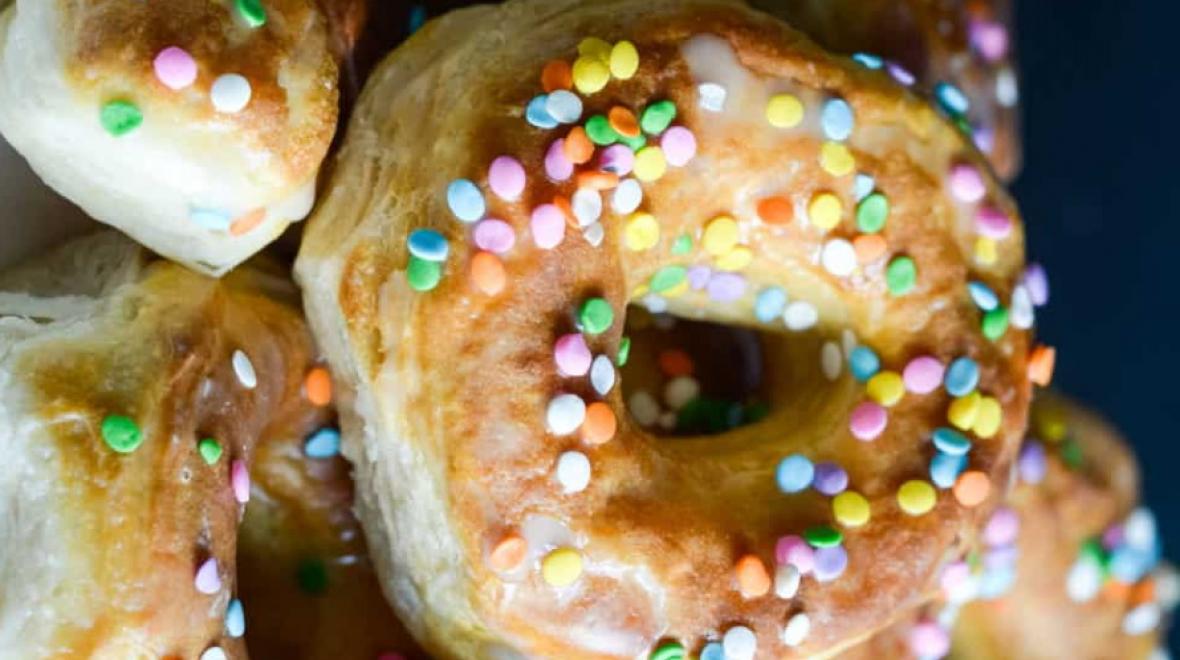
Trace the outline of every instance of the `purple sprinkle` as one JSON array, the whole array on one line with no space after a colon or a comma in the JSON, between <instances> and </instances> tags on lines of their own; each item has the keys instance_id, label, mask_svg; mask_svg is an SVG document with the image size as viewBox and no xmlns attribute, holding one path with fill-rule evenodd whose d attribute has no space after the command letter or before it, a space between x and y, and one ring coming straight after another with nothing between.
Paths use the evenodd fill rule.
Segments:
<instances>
[{"instance_id":1,"label":"purple sprinkle","mask_svg":"<svg viewBox=\"0 0 1180 660\"><path fill-rule=\"evenodd\" d=\"M986 525L984 531L984 540L990 546L1003 546L1015 542L1020 529L1020 519L1016 511L1009 507L1001 507L996 510Z\"/></svg>"},{"instance_id":2,"label":"purple sprinkle","mask_svg":"<svg viewBox=\"0 0 1180 660\"><path fill-rule=\"evenodd\" d=\"M1018 461L1018 469L1021 480L1032 485L1040 483L1046 474L1046 458L1044 446L1038 441L1028 440L1022 449Z\"/></svg>"},{"instance_id":3,"label":"purple sprinkle","mask_svg":"<svg viewBox=\"0 0 1180 660\"><path fill-rule=\"evenodd\" d=\"M720 302L730 302L738 300L744 295L746 287L746 281L744 277L731 272L721 272L713 275L707 285L708 295L714 300Z\"/></svg>"},{"instance_id":4,"label":"purple sprinkle","mask_svg":"<svg viewBox=\"0 0 1180 660\"><path fill-rule=\"evenodd\" d=\"M1031 263L1026 268L1023 277L1023 282L1029 293L1033 304L1038 307L1046 305L1049 301L1049 281L1044 267L1039 263Z\"/></svg>"},{"instance_id":5,"label":"purple sprinkle","mask_svg":"<svg viewBox=\"0 0 1180 660\"><path fill-rule=\"evenodd\" d=\"M604 171L614 173L622 177L630 173L633 169L635 157L633 151L625 145L617 144L605 148L601 154L599 162L599 168Z\"/></svg>"},{"instance_id":6,"label":"purple sprinkle","mask_svg":"<svg viewBox=\"0 0 1180 660\"><path fill-rule=\"evenodd\" d=\"M1015 564L1018 554L1018 550L1015 544L994 548L983 554L983 563L990 570L1007 568Z\"/></svg>"},{"instance_id":7,"label":"purple sprinkle","mask_svg":"<svg viewBox=\"0 0 1180 660\"><path fill-rule=\"evenodd\" d=\"M837 545L826 548L819 548L815 550L815 561L814 570L816 579L821 582L826 582L836 579L845 571L848 561L848 555L843 546Z\"/></svg>"},{"instance_id":8,"label":"purple sprinkle","mask_svg":"<svg viewBox=\"0 0 1180 660\"><path fill-rule=\"evenodd\" d=\"M1009 46L1009 34L1003 25L994 21L978 21L971 24L969 30L970 40L974 48L989 62L995 62L1000 60L1007 54Z\"/></svg>"},{"instance_id":9,"label":"purple sprinkle","mask_svg":"<svg viewBox=\"0 0 1180 660\"><path fill-rule=\"evenodd\" d=\"M995 137L994 130L989 127L980 125L973 130L973 137L976 147L981 151L987 154L992 154L995 146Z\"/></svg>"},{"instance_id":10,"label":"purple sprinkle","mask_svg":"<svg viewBox=\"0 0 1180 660\"><path fill-rule=\"evenodd\" d=\"M479 222L474 229L474 241L481 249L498 254L502 254L511 250L515 243L515 231L512 226L502 220L494 219L489 219Z\"/></svg>"},{"instance_id":11,"label":"purple sprinkle","mask_svg":"<svg viewBox=\"0 0 1180 660\"><path fill-rule=\"evenodd\" d=\"M700 290L705 288L708 284L712 275L712 271L706 266L697 265L690 267L687 273L688 282L693 290Z\"/></svg>"},{"instance_id":12,"label":"purple sprinkle","mask_svg":"<svg viewBox=\"0 0 1180 660\"><path fill-rule=\"evenodd\" d=\"M1123 544L1125 537L1125 527L1121 524L1116 524L1107 528L1102 535L1102 542L1105 549L1111 550Z\"/></svg>"},{"instance_id":13,"label":"purple sprinkle","mask_svg":"<svg viewBox=\"0 0 1180 660\"><path fill-rule=\"evenodd\" d=\"M892 77L898 82L907 87L913 85L915 81L915 77L905 68L895 62L889 61L886 65L887 70Z\"/></svg>"},{"instance_id":14,"label":"purple sprinkle","mask_svg":"<svg viewBox=\"0 0 1180 660\"><path fill-rule=\"evenodd\" d=\"M848 484L848 474L842 467L835 463L829 462L821 462L814 466L813 488L826 496L834 496L844 491Z\"/></svg>"}]
</instances>

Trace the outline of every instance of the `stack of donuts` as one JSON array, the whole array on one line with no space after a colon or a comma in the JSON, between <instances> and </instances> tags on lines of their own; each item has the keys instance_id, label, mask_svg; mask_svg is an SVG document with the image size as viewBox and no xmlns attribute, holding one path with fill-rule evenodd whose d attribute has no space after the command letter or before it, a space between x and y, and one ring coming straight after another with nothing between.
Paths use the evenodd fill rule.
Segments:
<instances>
[{"instance_id":1,"label":"stack of donuts","mask_svg":"<svg viewBox=\"0 0 1180 660\"><path fill-rule=\"evenodd\" d=\"M516 0L440 13L419 5L392 31L393 7L356 0L92 0L83 4L16 0L0 13L0 132L48 184L109 228L73 240L0 274L0 422L10 467L0 474L0 658L626 658L726 660L805 657L1154 658L1180 583L1162 557L1155 519L1138 502L1135 463L1117 434L1091 414L1049 392L1056 351L1036 337L1036 311L1049 301L1048 276L1026 257L1021 215L1004 185L1020 164L1010 2L930 1ZM405 31L414 33L369 71L368 60Z\"/></svg>"}]
</instances>

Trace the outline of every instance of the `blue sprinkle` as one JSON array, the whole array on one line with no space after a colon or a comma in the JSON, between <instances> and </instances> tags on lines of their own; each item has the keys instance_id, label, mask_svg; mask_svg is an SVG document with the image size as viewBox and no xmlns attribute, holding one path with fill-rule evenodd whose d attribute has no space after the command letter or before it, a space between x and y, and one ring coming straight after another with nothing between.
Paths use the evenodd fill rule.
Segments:
<instances>
[{"instance_id":1,"label":"blue sprinkle","mask_svg":"<svg viewBox=\"0 0 1180 660\"><path fill-rule=\"evenodd\" d=\"M883 65L882 59L878 56L866 53L857 53L852 55L852 59L867 68L874 70L880 69Z\"/></svg>"},{"instance_id":2,"label":"blue sprinkle","mask_svg":"<svg viewBox=\"0 0 1180 660\"><path fill-rule=\"evenodd\" d=\"M998 297L992 289L982 282L976 281L968 282L968 290L971 297L975 304L983 311L990 311L994 309L999 305L999 301Z\"/></svg>"},{"instance_id":3,"label":"blue sprinkle","mask_svg":"<svg viewBox=\"0 0 1180 660\"><path fill-rule=\"evenodd\" d=\"M850 354L848 359L849 369L855 379L860 382L866 382L880 370L880 360L874 351L866 346L857 346Z\"/></svg>"},{"instance_id":4,"label":"blue sprinkle","mask_svg":"<svg viewBox=\"0 0 1180 660\"><path fill-rule=\"evenodd\" d=\"M1136 583L1146 575L1156 565L1156 558L1153 552L1139 549L1124 545L1117 548L1111 554L1109 565L1109 572L1120 581L1129 584Z\"/></svg>"},{"instance_id":5,"label":"blue sprinkle","mask_svg":"<svg viewBox=\"0 0 1180 660\"><path fill-rule=\"evenodd\" d=\"M304 452L308 457L320 459L334 457L340 453L340 432L334 428L326 427L315 432L304 442Z\"/></svg>"},{"instance_id":6,"label":"blue sprinkle","mask_svg":"<svg viewBox=\"0 0 1180 660\"><path fill-rule=\"evenodd\" d=\"M821 122L824 133L830 140L843 141L849 137L854 127L854 119L852 110L848 103L840 98L834 98L827 101L822 109Z\"/></svg>"},{"instance_id":7,"label":"blue sprinkle","mask_svg":"<svg viewBox=\"0 0 1180 660\"><path fill-rule=\"evenodd\" d=\"M931 459L930 470L931 481L938 487L942 489L947 489L952 487L966 466L967 460L965 455L955 456L943 453L938 453Z\"/></svg>"},{"instance_id":8,"label":"blue sprinkle","mask_svg":"<svg viewBox=\"0 0 1180 660\"><path fill-rule=\"evenodd\" d=\"M967 96L958 88L952 84L945 82L935 84L934 93L941 107L948 113L954 115L963 115L967 113L970 104Z\"/></svg>"},{"instance_id":9,"label":"blue sprinkle","mask_svg":"<svg viewBox=\"0 0 1180 660\"><path fill-rule=\"evenodd\" d=\"M1015 582L1016 574L1015 569L1010 566L1002 566L988 569L981 574L978 589L978 593L981 599L994 599L1006 594Z\"/></svg>"},{"instance_id":10,"label":"blue sprinkle","mask_svg":"<svg viewBox=\"0 0 1180 660\"><path fill-rule=\"evenodd\" d=\"M231 223L231 219L228 213L222 210L206 208L192 208L190 211L190 219L197 224L206 229L217 231L224 231L229 229Z\"/></svg>"},{"instance_id":11,"label":"blue sprinkle","mask_svg":"<svg viewBox=\"0 0 1180 660\"><path fill-rule=\"evenodd\" d=\"M226 634L230 637L235 638L239 638L243 636L245 631L245 618L244 609L241 601L235 598L230 601L227 608L224 623Z\"/></svg>"},{"instance_id":12,"label":"blue sprinkle","mask_svg":"<svg viewBox=\"0 0 1180 660\"><path fill-rule=\"evenodd\" d=\"M412 34L422 27L426 20L427 16L426 7L420 4L416 4L410 9L409 22L409 33Z\"/></svg>"},{"instance_id":13,"label":"blue sprinkle","mask_svg":"<svg viewBox=\"0 0 1180 660\"><path fill-rule=\"evenodd\" d=\"M538 95L531 100L526 107L525 117L528 123L538 128L545 129L555 128L558 124L557 120L552 117L546 109L547 99L547 95Z\"/></svg>"},{"instance_id":14,"label":"blue sprinkle","mask_svg":"<svg viewBox=\"0 0 1180 660\"><path fill-rule=\"evenodd\" d=\"M779 464L776 471L776 478L779 489L783 492L788 494L801 492L810 486L814 477L814 465L809 459L799 454L794 454L783 459Z\"/></svg>"},{"instance_id":15,"label":"blue sprinkle","mask_svg":"<svg viewBox=\"0 0 1180 660\"><path fill-rule=\"evenodd\" d=\"M933 443L939 451L950 456L962 456L969 452L972 446L971 441L964 435L953 429L945 427L940 427L933 432Z\"/></svg>"},{"instance_id":16,"label":"blue sprinkle","mask_svg":"<svg viewBox=\"0 0 1180 660\"><path fill-rule=\"evenodd\" d=\"M944 378L944 384L948 393L956 397L965 396L975 390L978 385L980 376L977 363L969 357L961 357L952 362L946 371Z\"/></svg>"},{"instance_id":17,"label":"blue sprinkle","mask_svg":"<svg viewBox=\"0 0 1180 660\"><path fill-rule=\"evenodd\" d=\"M872 193L875 188L875 180L872 176L862 173L858 173L855 178L853 191L855 201L859 202Z\"/></svg>"},{"instance_id":18,"label":"blue sprinkle","mask_svg":"<svg viewBox=\"0 0 1180 660\"><path fill-rule=\"evenodd\" d=\"M556 90L548 95L546 101L546 110L553 119L564 124L576 123L580 119L583 109L582 100L575 94L566 90Z\"/></svg>"},{"instance_id":19,"label":"blue sprinkle","mask_svg":"<svg viewBox=\"0 0 1180 660\"><path fill-rule=\"evenodd\" d=\"M411 254L416 257L426 261L441 262L446 260L449 249L447 239L438 231L431 229L417 229L410 233L408 240L408 247Z\"/></svg>"},{"instance_id":20,"label":"blue sprinkle","mask_svg":"<svg viewBox=\"0 0 1180 660\"><path fill-rule=\"evenodd\" d=\"M710 642L704 646L699 655L699 660L724 660L724 652L722 644L717 642Z\"/></svg>"},{"instance_id":21,"label":"blue sprinkle","mask_svg":"<svg viewBox=\"0 0 1180 660\"><path fill-rule=\"evenodd\" d=\"M787 303L787 292L780 287L772 286L764 289L758 293L755 303L755 315L758 320L764 323L770 323L777 319L783 312Z\"/></svg>"},{"instance_id":22,"label":"blue sprinkle","mask_svg":"<svg viewBox=\"0 0 1180 660\"><path fill-rule=\"evenodd\" d=\"M462 221L470 223L480 220L486 212L486 205L482 193L476 184L466 179L456 179L449 184L447 190L447 202L450 209L455 216Z\"/></svg>"}]
</instances>

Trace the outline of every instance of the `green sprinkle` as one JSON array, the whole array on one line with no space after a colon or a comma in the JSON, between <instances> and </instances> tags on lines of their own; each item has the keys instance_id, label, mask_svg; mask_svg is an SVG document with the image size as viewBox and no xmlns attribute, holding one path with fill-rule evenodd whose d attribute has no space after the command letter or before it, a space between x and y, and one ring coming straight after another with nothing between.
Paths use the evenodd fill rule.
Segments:
<instances>
[{"instance_id":1,"label":"green sprinkle","mask_svg":"<svg viewBox=\"0 0 1180 660\"><path fill-rule=\"evenodd\" d=\"M631 347L631 341L629 337L625 336L621 338L616 358L616 365L621 368L626 365Z\"/></svg>"},{"instance_id":2,"label":"green sprinkle","mask_svg":"<svg viewBox=\"0 0 1180 660\"><path fill-rule=\"evenodd\" d=\"M651 280L650 285L651 290L656 293L661 293L670 290L685 281L687 273L686 267L675 265L672 265L662 268L654 274Z\"/></svg>"},{"instance_id":3,"label":"green sprinkle","mask_svg":"<svg viewBox=\"0 0 1180 660\"><path fill-rule=\"evenodd\" d=\"M595 144L601 146L606 146L611 145L619 141L621 137L611 126L607 117L600 114L591 117L586 121L584 129L589 139Z\"/></svg>"},{"instance_id":4,"label":"green sprinkle","mask_svg":"<svg viewBox=\"0 0 1180 660\"><path fill-rule=\"evenodd\" d=\"M649 656L650 660L684 660L685 656L685 650L683 646L676 642L666 642L657 647Z\"/></svg>"},{"instance_id":5,"label":"green sprinkle","mask_svg":"<svg viewBox=\"0 0 1180 660\"><path fill-rule=\"evenodd\" d=\"M669 100L662 100L648 105L642 113L640 120L641 130L650 135L657 135L665 131L676 117L677 113L675 104Z\"/></svg>"},{"instance_id":6,"label":"green sprinkle","mask_svg":"<svg viewBox=\"0 0 1180 660\"><path fill-rule=\"evenodd\" d=\"M143 121L142 113L135 104L125 100L114 100L105 104L101 110L100 117L101 124L108 133L116 137L120 137L129 133L139 127Z\"/></svg>"},{"instance_id":7,"label":"green sprinkle","mask_svg":"<svg viewBox=\"0 0 1180 660\"><path fill-rule=\"evenodd\" d=\"M199 441L198 446L198 452L205 462L209 465L213 465L218 461L222 454L222 448L218 442L211 438L206 438Z\"/></svg>"},{"instance_id":8,"label":"green sprinkle","mask_svg":"<svg viewBox=\"0 0 1180 660\"><path fill-rule=\"evenodd\" d=\"M769 405L764 402L754 402L746 405L744 412L744 423L755 423L764 419L769 415L770 411Z\"/></svg>"},{"instance_id":9,"label":"green sprinkle","mask_svg":"<svg viewBox=\"0 0 1180 660\"><path fill-rule=\"evenodd\" d=\"M326 568L323 562L317 559L302 560L297 567L296 578L299 588L305 593L312 595L322 595L327 589L328 577Z\"/></svg>"},{"instance_id":10,"label":"green sprinkle","mask_svg":"<svg viewBox=\"0 0 1180 660\"><path fill-rule=\"evenodd\" d=\"M1080 545L1078 554L1080 559L1091 561L1104 569L1108 566L1108 554L1103 547L1100 540L1096 538L1092 538L1085 541Z\"/></svg>"},{"instance_id":11,"label":"green sprinkle","mask_svg":"<svg viewBox=\"0 0 1180 660\"><path fill-rule=\"evenodd\" d=\"M593 335L601 334L611 327L614 319L614 311L606 300L597 297L586 300L581 306L578 313L579 322L584 332Z\"/></svg>"},{"instance_id":12,"label":"green sprinkle","mask_svg":"<svg viewBox=\"0 0 1180 660\"><path fill-rule=\"evenodd\" d=\"M642 134L634 137L620 136L620 141L634 151L637 151L643 148L647 144L647 140Z\"/></svg>"},{"instance_id":13,"label":"green sprinkle","mask_svg":"<svg viewBox=\"0 0 1180 660\"><path fill-rule=\"evenodd\" d=\"M808 528L804 533L804 538L808 543L817 548L824 548L833 547L839 544L842 540L842 534L834 528L826 525L822 525Z\"/></svg>"},{"instance_id":14,"label":"green sprinkle","mask_svg":"<svg viewBox=\"0 0 1180 660\"><path fill-rule=\"evenodd\" d=\"M267 20L267 14L261 0L236 0L236 8L239 14L250 28L257 28L263 26Z\"/></svg>"},{"instance_id":15,"label":"green sprinkle","mask_svg":"<svg viewBox=\"0 0 1180 660\"><path fill-rule=\"evenodd\" d=\"M1066 466L1072 470L1077 470L1081 468L1083 464L1083 454L1081 445L1072 438L1068 438L1062 442L1060 449L1060 454L1062 459Z\"/></svg>"},{"instance_id":16,"label":"green sprinkle","mask_svg":"<svg viewBox=\"0 0 1180 660\"><path fill-rule=\"evenodd\" d=\"M410 287L416 291L425 292L434 289L438 284L441 278L441 263L425 260L411 255L406 273Z\"/></svg>"},{"instance_id":17,"label":"green sprinkle","mask_svg":"<svg viewBox=\"0 0 1180 660\"><path fill-rule=\"evenodd\" d=\"M901 256L893 259L888 265L886 271L886 281L889 292L895 296L900 296L910 292L915 287L917 274L915 262L909 256Z\"/></svg>"},{"instance_id":18,"label":"green sprinkle","mask_svg":"<svg viewBox=\"0 0 1180 660\"><path fill-rule=\"evenodd\" d=\"M692 237L688 234L682 234L676 238L671 247L671 252L673 255L680 256L687 254L691 251L693 244Z\"/></svg>"},{"instance_id":19,"label":"green sprinkle","mask_svg":"<svg viewBox=\"0 0 1180 660\"><path fill-rule=\"evenodd\" d=\"M143 436L135 421L127 417L118 415L109 415L101 423L101 434L106 444L115 452L125 454L131 453L143 443Z\"/></svg>"},{"instance_id":20,"label":"green sprinkle","mask_svg":"<svg viewBox=\"0 0 1180 660\"><path fill-rule=\"evenodd\" d=\"M863 199L857 207L856 218L858 229L865 233L875 233L884 228L889 214L889 203L887 197L880 193L872 193Z\"/></svg>"},{"instance_id":21,"label":"green sprinkle","mask_svg":"<svg viewBox=\"0 0 1180 660\"><path fill-rule=\"evenodd\" d=\"M1009 317L1008 310L1002 306L998 306L984 314L981 325L981 329L984 336L993 341L999 340L1007 332L1009 321Z\"/></svg>"}]
</instances>

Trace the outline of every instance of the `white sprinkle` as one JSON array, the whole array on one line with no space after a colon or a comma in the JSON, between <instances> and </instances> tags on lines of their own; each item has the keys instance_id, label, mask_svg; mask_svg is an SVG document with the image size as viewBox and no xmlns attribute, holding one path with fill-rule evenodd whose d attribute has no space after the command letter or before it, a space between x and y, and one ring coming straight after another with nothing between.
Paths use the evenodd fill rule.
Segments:
<instances>
[{"instance_id":1,"label":"white sprinkle","mask_svg":"<svg viewBox=\"0 0 1180 660\"><path fill-rule=\"evenodd\" d=\"M252 91L249 81L244 77L238 74L224 74L215 80L210 90L210 96L212 104L217 111L223 113L237 113L244 109L251 99Z\"/></svg>"},{"instance_id":2,"label":"white sprinkle","mask_svg":"<svg viewBox=\"0 0 1180 660\"><path fill-rule=\"evenodd\" d=\"M1068 596L1075 602L1081 603L1089 601L1097 595L1102 585L1103 580L1101 567L1092 559L1080 559L1072 565L1067 577L1066 588Z\"/></svg>"},{"instance_id":3,"label":"white sprinkle","mask_svg":"<svg viewBox=\"0 0 1180 660\"><path fill-rule=\"evenodd\" d=\"M601 222L596 222L586 227L582 234L586 241L593 247L599 247L603 242L605 238L605 231Z\"/></svg>"},{"instance_id":4,"label":"white sprinkle","mask_svg":"<svg viewBox=\"0 0 1180 660\"><path fill-rule=\"evenodd\" d=\"M858 341L854 332L850 328L846 328L841 332L842 349L846 360L848 358L858 345Z\"/></svg>"},{"instance_id":5,"label":"white sprinkle","mask_svg":"<svg viewBox=\"0 0 1180 660\"><path fill-rule=\"evenodd\" d=\"M630 398L628 405L629 412L636 422L642 426L647 427L654 425L658 420L660 413L660 408L658 402L646 391L641 390L633 393Z\"/></svg>"},{"instance_id":6,"label":"white sprinkle","mask_svg":"<svg viewBox=\"0 0 1180 660\"><path fill-rule=\"evenodd\" d=\"M1124 541L1130 547L1143 550L1150 550L1155 547L1157 535L1157 527L1155 518L1151 511L1143 507L1138 507L1126 519L1124 523Z\"/></svg>"},{"instance_id":7,"label":"white sprinkle","mask_svg":"<svg viewBox=\"0 0 1180 660\"><path fill-rule=\"evenodd\" d=\"M581 99L575 94L566 90L555 90L546 96L545 110L553 119L563 124L571 124L577 122L582 115L583 107Z\"/></svg>"},{"instance_id":8,"label":"white sprinkle","mask_svg":"<svg viewBox=\"0 0 1180 660\"><path fill-rule=\"evenodd\" d=\"M254 389L257 385L257 379L254 367L247 355L242 350L235 350L232 356L231 363L236 376L241 385L248 389Z\"/></svg>"},{"instance_id":9,"label":"white sprinkle","mask_svg":"<svg viewBox=\"0 0 1180 660\"><path fill-rule=\"evenodd\" d=\"M791 617L785 625L781 634L781 639L784 644L791 647L796 647L803 643L809 635L811 630L811 623L807 614L800 612Z\"/></svg>"},{"instance_id":10,"label":"white sprinkle","mask_svg":"<svg viewBox=\"0 0 1180 660\"><path fill-rule=\"evenodd\" d=\"M1035 312L1030 295L1026 287L1022 285L1017 285L1013 291L1011 300L1010 311L1010 321L1013 327L1024 330L1032 327L1035 323Z\"/></svg>"},{"instance_id":11,"label":"white sprinkle","mask_svg":"<svg viewBox=\"0 0 1180 660\"><path fill-rule=\"evenodd\" d=\"M679 410L687 404L698 397L700 393L700 387L697 380L689 376L679 376L669 381L666 385L664 391L664 402L673 410Z\"/></svg>"},{"instance_id":12,"label":"white sprinkle","mask_svg":"<svg viewBox=\"0 0 1180 660\"><path fill-rule=\"evenodd\" d=\"M649 312L656 314L661 314L667 311L668 303L666 299L656 294L647 294L642 300L642 302Z\"/></svg>"},{"instance_id":13,"label":"white sprinkle","mask_svg":"<svg viewBox=\"0 0 1180 660\"><path fill-rule=\"evenodd\" d=\"M835 341L828 341L821 347L821 368L824 375L829 381L834 381L838 379L841 373L844 359L840 346Z\"/></svg>"},{"instance_id":14,"label":"white sprinkle","mask_svg":"<svg viewBox=\"0 0 1180 660\"><path fill-rule=\"evenodd\" d=\"M603 206L600 193L596 190L589 188L579 188L572 197L571 202L573 214L581 226L585 227L597 221L601 215Z\"/></svg>"},{"instance_id":15,"label":"white sprinkle","mask_svg":"<svg viewBox=\"0 0 1180 660\"><path fill-rule=\"evenodd\" d=\"M788 599L793 598L796 594L800 585L801 578L801 574L797 567L792 564L780 564L776 569L774 583L774 591L777 597L784 599Z\"/></svg>"},{"instance_id":16,"label":"white sprinkle","mask_svg":"<svg viewBox=\"0 0 1180 660\"><path fill-rule=\"evenodd\" d=\"M859 202L872 193L875 187L875 180L872 176L862 173L858 173L855 178L854 183L854 199Z\"/></svg>"},{"instance_id":17,"label":"white sprinkle","mask_svg":"<svg viewBox=\"0 0 1180 660\"><path fill-rule=\"evenodd\" d=\"M214 646L205 650L200 656L199 660L228 660L228 657L224 651L218 646Z\"/></svg>"},{"instance_id":18,"label":"white sprinkle","mask_svg":"<svg viewBox=\"0 0 1180 660\"><path fill-rule=\"evenodd\" d=\"M1122 629L1127 635L1134 636L1142 635L1151 632L1158 627L1161 617L1160 607L1155 603L1149 602L1140 605L1127 612L1122 621Z\"/></svg>"},{"instance_id":19,"label":"white sprinkle","mask_svg":"<svg viewBox=\"0 0 1180 660\"><path fill-rule=\"evenodd\" d=\"M722 644L725 660L752 660L757 650L757 639L754 633L750 628L743 626L735 626L726 631L723 637Z\"/></svg>"},{"instance_id":20,"label":"white sprinkle","mask_svg":"<svg viewBox=\"0 0 1180 660\"><path fill-rule=\"evenodd\" d=\"M1155 584L1156 601L1165 609L1172 610L1180 601L1180 577L1174 569L1167 565L1162 565L1153 572Z\"/></svg>"},{"instance_id":21,"label":"white sprinkle","mask_svg":"<svg viewBox=\"0 0 1180 660\"><path fill-rule=\"evenodd\" d=\"M658 421L660 427L665 430L670 430L674 429L676 425L677 417L675 413L670 411L668 411L661 414Z\"/></svg>"},{"instance_id":22,"label":"white sprinkle","mask_svg":"<svg viewBox=\"0 0 1180 660\"><path fill-rule=\"evenodd\" d=\"M586 408L584 401L576 395L570 394L561 394L551 400L548 406L546 417L547 425L551 433L558 435L567 435L577 430L582 424L585 418Z\"/></svg>"},{"instance_id":23,"label":"white sprinkle","mask_svg":"<svg viewBox=\"0 0 1180 660\"><path fill-rule=\"evenodd\" d=\"M703 83L698 86L699 102L700 107L708 111L715 112L719 112L723 111L727 95L727 91L725 87L715 83Z\"/></svg>"},{"instance_id":24,"label":"white sprinkle","mask_svg":"<svg viewBox=\"0 0 1180 660\"><path fill-rule=\"evenodd\" d=\"M1019 91L1017 81L1014 72L1009 68L1005 67L998 72L995 85L995 92L997 100L1003 107L1013 107L1019 102Z\"/></svg>"},{"instance_id":25,"label":"white sprinkle","mask_svg":"<svg viewBox=\"0 0 1180 660\"><path fill-rule=\"evenodd\" d=\"M806 301L796 301L789 304L783 314L783 318L787 328L793 331L803 331L812 328L818 321L818 312L814 305Z\"/></svg>"},{"instance_id":26,"label":"white sprinkle","mask_svg":"<svg viewBox=\"0 0 1180 660\"><path fill-rule=\"evenodd\" d=\"M556 468L556 478L566 493L577 493L582 491L588 486L591 476L591 467L589 459L582 453L577 451L567 451L560 455Z\"/></svg>"},{"instance_id":27,"label":"white sprinkle","mask_svg":"<svg viewBox=\"0 0 1180 660\"><path fill-rule=\"evenodd\" d=\"M827 242L823 247L821 257L821 263L826 270L837 277L846 277L854 271L856 266L856 253L851 243L844 239L834 239Z\"/></svg>"},{"instance_id":28,"label":"white sprinkle","mask_svg":"<svg viewBox=\"0 0 1180 660\"><path fill-rule=\"evenodd\" d=\"M596 356L591 364L590 377L591 384L597 394L604 396L609 393L615 384L616 374L614 367L610 359L605 355Z\"/></svg>"},{"instance_id":29,"label":"white sprinkle","mask_svg":"<svg viewBox=\"0 0 1180 660\"><path fill-rule=\"evenodd\" d=\"M629 214L637 209L641 203L643 198L643 192L640 184L635 178L627 178L620 181L614 192L612 199L612 207L615 212L621 215Z\"/></svg>"}]
</instances>

